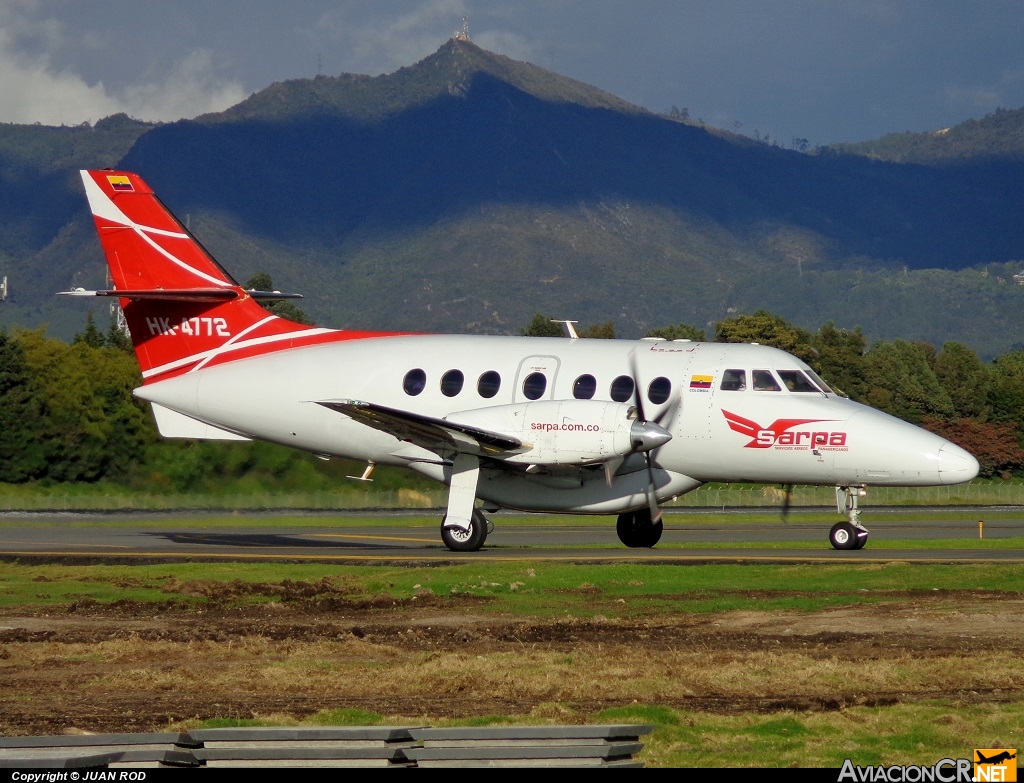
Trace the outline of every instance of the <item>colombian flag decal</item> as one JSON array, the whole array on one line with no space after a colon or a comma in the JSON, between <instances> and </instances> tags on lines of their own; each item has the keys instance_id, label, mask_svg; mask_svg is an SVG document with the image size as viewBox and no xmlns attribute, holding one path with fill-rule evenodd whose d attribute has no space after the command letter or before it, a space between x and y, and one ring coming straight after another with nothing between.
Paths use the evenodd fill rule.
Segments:
<instances>
[{"instance_id":1,"label":"colombian flag decal","mask_svg":"<svg viewBox=\"0 0 1024 783\"><path fill-rule=\"evenodd\" d=\"M121 175L108 175L107 178L109 183L114 191L133 192L134 189L130 180L127 176Z\"/></svg>"},{"instance_id":2,"label":"colombian flag decal","mask_svg":"<svg viewBox=\"0 0 1024 783\"><path fill-rule=\"evenodd\" d=\"M690 383L690 389L710 389L713 381L713 376L703 375L692 375Z\"/></svg>"}]
</instances>

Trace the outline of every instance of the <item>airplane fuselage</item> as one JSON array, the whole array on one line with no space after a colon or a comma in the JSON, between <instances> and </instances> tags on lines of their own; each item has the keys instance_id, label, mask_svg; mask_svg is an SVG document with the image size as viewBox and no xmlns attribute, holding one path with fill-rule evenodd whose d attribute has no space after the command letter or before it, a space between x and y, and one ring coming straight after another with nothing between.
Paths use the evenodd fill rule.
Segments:
<instances>
[{"instance_id":1,"label":"airplane fuselage","mask_svg":"<svg viewBox=\"0 0 1024 783\"><path fill-rule=\"evenodd\" d=\"M796 391L787 386L785 373L809 371L805 364L787 353L767 346L655 340L614 340L443 335L418 335L349 340L273 353L201 369L139 388L138 396L223 430L323 454L409 467L440 481L448 480L447 468L431 451L364 425L317 403L332 400L367 400L424 416L508 428L506 411L523 420L518 432L531 448L511 460L523 470L492 469L483 460L477 496L492 504L528 510L609 513L643 507L648 478L641 455L626 455L610 484L600 465L531 462L531 452L565 450L572 439L597 443L609 430L608 414L616 402L626 405L633 399L631 374L635 365L643 409L650 420L669 413L665 424L673 439L658 448L655 475L658 499L664 502L709 481L846 485L932 485L969 480L978 470L973 458L938 436L870 408L819 389ZM771 374L775 387L755 388L754 372ZM743 372L743 389L725 381Z\"/></svg>"}]
</instances>

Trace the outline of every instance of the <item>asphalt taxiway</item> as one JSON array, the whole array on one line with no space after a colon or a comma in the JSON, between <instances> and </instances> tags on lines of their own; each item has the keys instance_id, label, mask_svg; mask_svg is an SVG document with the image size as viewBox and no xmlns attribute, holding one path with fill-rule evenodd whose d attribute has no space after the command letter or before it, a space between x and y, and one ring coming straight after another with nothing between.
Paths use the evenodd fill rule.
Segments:
<instances>
[{"instance_id":1,"label":"asphalt taxiway","mask_svg":"<svg viewBox=\"0 0 1024 783\"><path fill-rule=\"evenodd\" d=\"M978 548L978 521L908 521L895 514L886 519L864 520L872 535L865 549L858 551L834 551L827 542L828 529L836 517L817 514L813 522L799 518L784 525L776 515L765 515L764 522L734 523L723 513L721 525L683 513L667 513L662 541L653 549L628 549L618 542L612 517L562 524L524 524L521 517L493 516L495 526L483 549L475 553L452 553L442 545L438 524L412 525L391 514L365 515L365 524L331 525L329 514L287 515L301 524L268 525L265 514L238 514L229 525L208 523L209 514L153 513L130 514L0 513L0 560L30 562L165 562L201 560L347 562L455 562L509 559L548 559L573 561L730 562L843 562L912 561L935 562L1024 562L1024 548ZM984 535L987 540L1024 536L1024 511L1018 515L985 522ZM907 540L942 540L941 548L907 548Z\"/></svg>"}]
</instances>

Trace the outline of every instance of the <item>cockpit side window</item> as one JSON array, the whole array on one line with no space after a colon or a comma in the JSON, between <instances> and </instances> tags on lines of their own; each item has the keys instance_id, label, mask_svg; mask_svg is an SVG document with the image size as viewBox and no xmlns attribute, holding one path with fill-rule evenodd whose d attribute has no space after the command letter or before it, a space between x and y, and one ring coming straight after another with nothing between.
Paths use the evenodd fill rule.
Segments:
<instances>
[{"instance_id":1,"label":"cockpit side window","mask_svg":"<svg viewBox=\"0 0 1024 783\"><path fill-rule=\"evenodd\" d=\"M818 386L820 390L826 393L834 393L832 389L827 385L825 381L812 370L808 369L806 373L814 383Z\"/></svg>"},{"instance_id":2,"label":"cockpit side window","mask_svg":"<svg viewBox=\"0 0 1024 783\"><path fill-rule=\"evenodd\" d=\"M781 388L769 370L752 370L753 389L756 391L781 391Z\"/></svg>"},{"instance_id":3,"label":"cockpit side window","mask_svg":"<svg viewBox=\"0 0 1024 783\"><path fill-rule=\"evenodd\" d=\"M745 391L747 387L746 384L746 371L741 369L728 369L723 372L722 379L720 383L720 389L724 391Z\"/></svg>"},{"instance_id":4,"label":"cockpit side window","mask_svg":"<svg viewBox=\"0 0 1024 783\"><path fill-rule=\"evenodd\" d=\"M808 392L821 393L800 370L778 370L778 375L789 390L793 392Z\"/></svg>"}]
</instances>

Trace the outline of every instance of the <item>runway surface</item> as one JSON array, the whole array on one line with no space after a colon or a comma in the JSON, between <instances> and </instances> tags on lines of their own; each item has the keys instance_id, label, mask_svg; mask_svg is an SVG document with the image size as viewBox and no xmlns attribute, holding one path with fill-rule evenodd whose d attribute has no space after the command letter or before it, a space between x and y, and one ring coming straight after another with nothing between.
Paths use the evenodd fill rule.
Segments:
<instances>
[{"instance_id":1,"label":"runway surface","mask_svg":"<svg viewBox=\"0 0 1024 783\"><path fill-rule=\"evenodd\" d=\"M233 515L231 524L210 524L209 518L224 519L228 514L151 513L127 514L0 513L0 560L31 562L62 560L76 562L160 562L194 560L288 561L367 563L392 562L458 562L509 559L548 559L573 561L730 562L867 562L890 561L957 562L1024 562L1024 549L979 548L977 521L908 521L893 513L881 520L864 520L872 536L863 551L834 551L826 541L830 525L839 517L816 513L813 523L795 514L796 520L784 525L776 515L766 514L764 523L734 523L723 513L721 525L683 513L666 513L664 535L654 549L629 549L618 543L613 517L588 518L587 524L524 524L521 516L494 515L495 527L482 550L475 553L452 553L440 542L439 523L413 525L394 514L364 515L365 524L333 526L330 514L260 513ZM1024 508L1018 516L985 522L986 540L1024 536ZM943 540L942 548L906 548L906 540ZM295 519L299 524L269 524L270 517Z\"/></svg>"}]
</instances>

